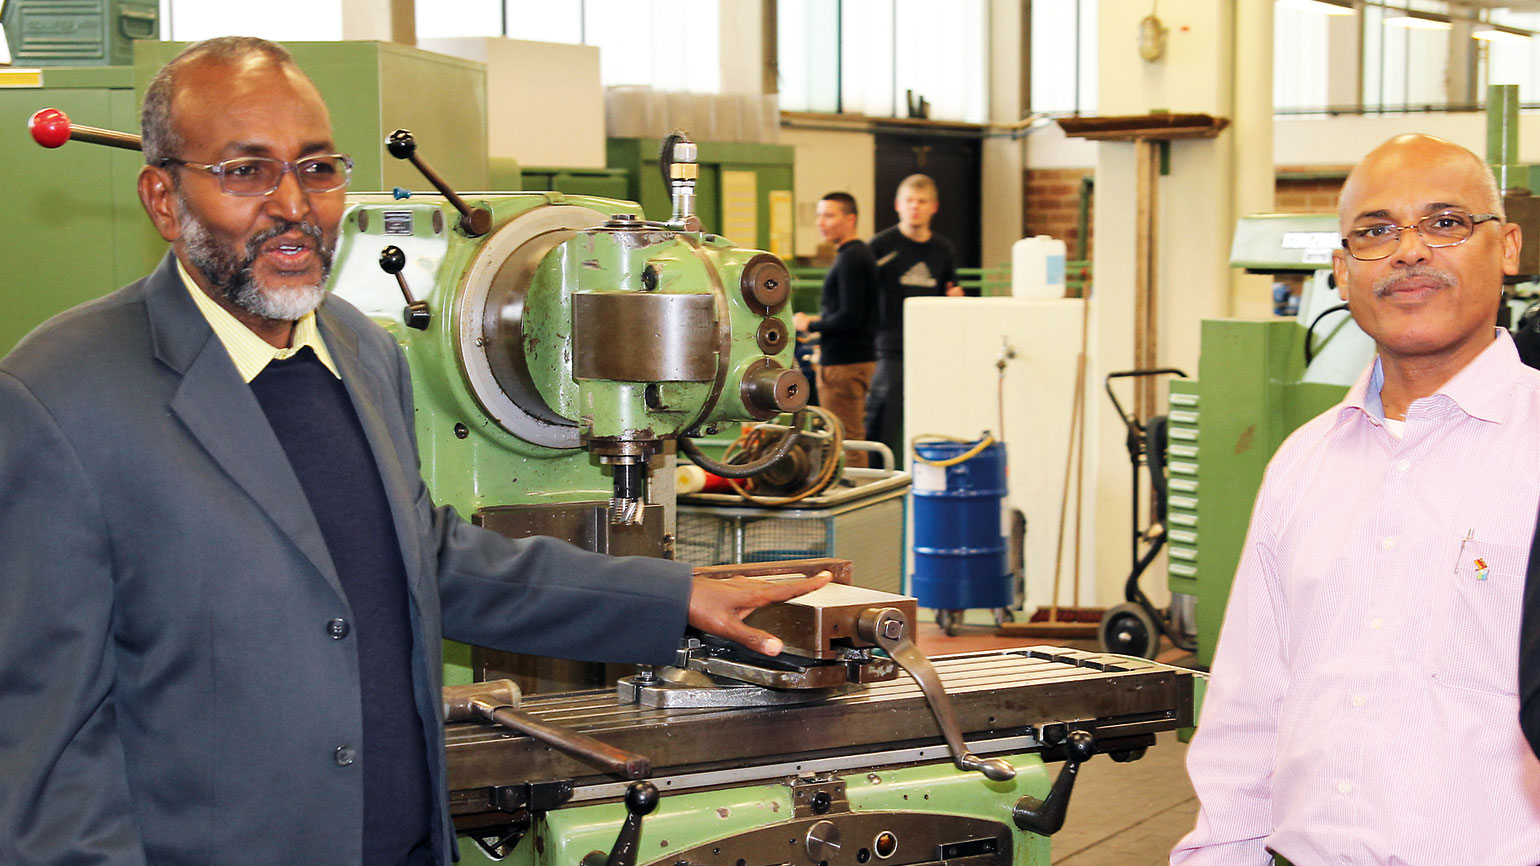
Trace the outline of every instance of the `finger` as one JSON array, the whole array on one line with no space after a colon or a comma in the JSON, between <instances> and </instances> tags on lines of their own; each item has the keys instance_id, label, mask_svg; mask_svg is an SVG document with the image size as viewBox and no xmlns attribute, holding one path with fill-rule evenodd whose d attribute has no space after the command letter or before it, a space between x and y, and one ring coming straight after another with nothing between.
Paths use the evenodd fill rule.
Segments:
<instances>
[{"instance_id":1,"label":"finger","mask_svg":"<svg viewBox=\"0 0 1540 866\"><path fill-rule=\"evenodd\" d=\"M824 570L809 577L796 580L768 582L763 582L762 603L782 601L808 593L829 583L833 578L832 571Z\"/></svg>"},{"instance_id":2,"label":"finger","mask_svg":"<svg viewBox=\"0 0 1540 866\"><path fill-rule=\"evenodd\" d=\"M780 654L784 648L784 642L769 632L735 622L730 626L725 626L718 632L719 636L727 638L763 655L772 656Z\"/></svg>"}]
</instances>

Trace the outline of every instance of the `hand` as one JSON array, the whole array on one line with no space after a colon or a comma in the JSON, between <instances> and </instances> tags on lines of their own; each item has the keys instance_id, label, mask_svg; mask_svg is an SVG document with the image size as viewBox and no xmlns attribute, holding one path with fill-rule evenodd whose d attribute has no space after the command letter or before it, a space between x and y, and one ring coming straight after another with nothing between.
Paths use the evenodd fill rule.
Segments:
<instances>
[{"instance_id":1,"label":"hand","mask_svg":"<svg viewBox=\"0 0 1540 866\"><path fill-rule=\"evenodd\" d=\"M774 656L783 650L783 641L763 630L746 626L742 621L753 611L770 603L788 600L824 586L832 580L832 572L824 570L808 578L784 581L771 581L740 577L721 579L695 576L689 603L688 623L702 631L737 642L750 649L765 655Z\"/></svg>"},{"instance_id":2,"label":"hand","mask_svg":"<svg viewBox=\"0 0 1540 866\"><path fill-rule=\"evenodd\" d=\"M794 329L800 332L808 332L808 327L812 320L812 318L809 314L801 312L794 312L793 317Z\"/></svg>"},{"instance_id":3,"label":"hand","mask_svg":"<svg viewBox=\"0 0 1540 866\"><path fill-rule=\"evenodd\" d=\"M963 288L955 283L948 283L945 292L946 296L951 297L961 297L965 296L965 292Z\"/></svg>"}]
</instances>

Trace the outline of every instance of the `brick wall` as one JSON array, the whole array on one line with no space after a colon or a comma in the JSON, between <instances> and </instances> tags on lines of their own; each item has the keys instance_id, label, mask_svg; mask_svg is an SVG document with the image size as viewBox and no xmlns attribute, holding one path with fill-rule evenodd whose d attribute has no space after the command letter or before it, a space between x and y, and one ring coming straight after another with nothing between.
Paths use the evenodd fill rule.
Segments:
<instances>
[{"instance_id":1,"label":"brick wall","mask_svg":"<svg viewBox=\"0 0 1540 866\"><path fill-rule=\"evenodd\" d=\"M1342 177L1352 166L1312 166L1306 167L1282 166L1277 169L1280 175L1275 184L1275 198L1274 211L1282 213L1335 213L1337 198L1343 181ZM1325 173L1338 174L1339 176L1320 178L1302 178L1285 176L1305 172L1318 175Z\"/></svg>"},{"instance_id":2,"label":"brick wall","mask_svg":"<svg viewBox=\"0 0 1540 866\"><path fill-rule=\"evenodd\" d=\"M1025 171L1025 215L1024 236L1046 235L1066 241L1068 256L1072 259L1077 255L1080 181L1083 177L1094 174L1094 169L1029 169ZM1087 256L1094 255L1093 238L1089 236L1092 226L1088 220ZM1091 205L1094 220L1094 190Z\"/></svg>"}]
</instances>

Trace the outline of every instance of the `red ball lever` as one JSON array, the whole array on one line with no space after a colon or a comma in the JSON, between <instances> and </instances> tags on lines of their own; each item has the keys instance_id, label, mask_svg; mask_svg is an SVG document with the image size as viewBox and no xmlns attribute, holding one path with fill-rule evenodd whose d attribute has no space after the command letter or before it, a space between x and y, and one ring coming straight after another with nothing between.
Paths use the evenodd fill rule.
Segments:
<instances>
[{"instance_id":1,"label":"red ball lever","mask_svg":"<svg viewBox=\"0 0 1540 866\"><path fill-rule=\"evenodd\" d=\"M131 150L142 150L141 137L137 135L92 127L72 124L65 113L55 108L45 108L35 113L28 121L28 128L35 141L42 146L49 148L58 148L71 139Z\"/></svg>"},{"instance_id":2,"label":"red ball lever","mask_svg":"<svg viewBox=\"0 0 1540 866\"><path fill-rule=\"evenodd\" d=\"M53 108L45 108L35 113L28 121L28 128L36 143L48 148L58 148L70 139L70 123L68 117L63 112Z\"/></svg>"}]
</instances>

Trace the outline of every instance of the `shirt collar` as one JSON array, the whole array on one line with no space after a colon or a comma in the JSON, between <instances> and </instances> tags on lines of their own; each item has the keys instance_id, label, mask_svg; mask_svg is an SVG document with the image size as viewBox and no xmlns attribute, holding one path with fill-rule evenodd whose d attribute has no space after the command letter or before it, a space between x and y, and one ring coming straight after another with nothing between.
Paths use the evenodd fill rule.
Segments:
<instances>
[{"instance_id":1,"label":"shirt collar","mask_svg":"<svg viewBox=\"0 0 1540 866\"><path fill-rule=\"evenodd\" d=\"M243 380L249 384L271 361L289 358L308 345L327 369L340 380L340 374L320 334L314 310L295 321L290 348L276 348L259 337L199 288L178 258L177 269L184 286L193 298L195 304L225 348Z\"/></svg>"},{"instance_id":2,"label":"shirt collar","mask_svg":"<svg viewBox=\"0 0 1540 866\"><path fill-rule=\"evenodd\" d=\"M1506 420L1511 403L1507 395L1516 378L1516 374L1524 369L1511 336L1505 328L1494 328L1494 338L1490 345L1432 395L1417 402L1443 396L1471 418L1502 424ZM1356 411L1367 417L1376 425L1383 425L1384 412L1380 394L1384 382L1381 358L1377 356L1348 392L1338 412L1339 425Z\"/></svg>"}]
</instances>

